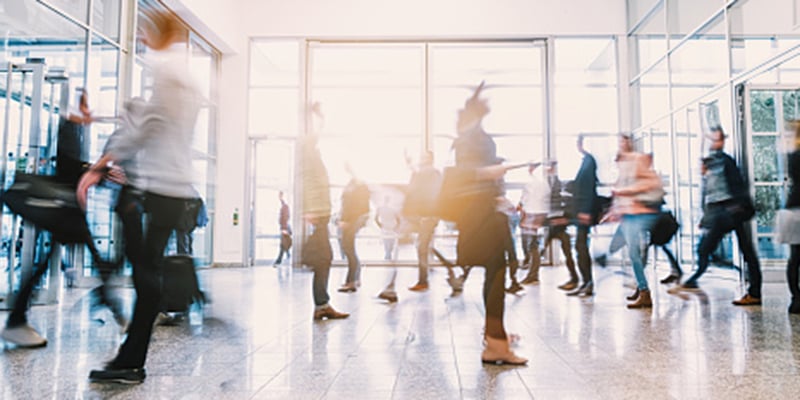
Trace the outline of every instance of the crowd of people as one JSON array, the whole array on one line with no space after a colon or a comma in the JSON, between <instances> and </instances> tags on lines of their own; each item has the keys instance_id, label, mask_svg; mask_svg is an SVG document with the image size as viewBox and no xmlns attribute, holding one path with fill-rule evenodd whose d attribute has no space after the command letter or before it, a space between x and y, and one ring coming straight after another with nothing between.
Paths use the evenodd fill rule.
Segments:
<instances>
[{"instance_id":1,"label":"crowd of people","mask_svg":"<svg viewBox=\"0 0 800 400\"><path fill-rule=\"evenodd\" d=\"M598 195L597 162L585 146L584 136L577 136L576 149L582 160L574 179L563 185L559 178L557 159L509 165L497 153L495 141L483 128L483 121L490 111L481 83L457 113L455 128L457 135L451 146L456 163L442 171L435 169L432 151L424 152L416 164L408 162L412 172L401 209L394 209L389 198L381 200L374 219L381 229L386 261L394 261L398 235L415 234L419 276L409 290L419 292L429 289L430 257L435 256L449 268L448 282L458 293L473 266L486 269L482 292L485 313L483 363L522 365L528 361L511 350L513 339L504 326L505 295L519 293L527 285L538 284L542 251L558 240L570 279L558 286L567 296L590 297L596 292L589 242L593 225L619 222L609 253L625 247L637 285L626 306L634 310L654 306L645 270L647 247L659 246L670 261L670 274L660 282L675 285L670 292L696 290L714 252L726 234L735 231L746 265L749 287L745 295L732 303L739 306L756 306L762 303L760 265L747 223L756 213L747 183L733 158L724 152L726 136L721 126L712 128L708 135L710 152L702 161L703 235L697 246L698 264L693 274L683 282L683 270L668 245L673 232L657 241L654 227L673 217L663 209L666 195L661 177L653 167L653 155L636 151L631 134L619 134L616 162L618 175L609 199ZM77 187L78 201L85 206L88 189L107 178L124 185L116 208L123 222L125 254L132 265L136 301L127 336L116 357L103 368L91 372L90 380L135 383L145 380L145 360L162 293L160 267L171 232L184 230L180 217L197 202L197 193L192 186L191 147L193 129L200 105L200 92L178 60L186 30L173 15L154 13L143 27L146 44L160 57L154 72L152 97L147 101L137 100L127 103L121 129L106 148L103 156L83 173ZM313 320L344 319L350 315L332 308L327 286L333 257L329 228L333 215L329 175L317 145L318 131L301 138L302 216L308 228L299 256L302 264L312 268ZM348 274L338 292L355 293L361 286L361 264L356 247L357 235L370 219L370 187L348 167L351 178L343 190L337 222ZM28 300L22 298L8 320L2 338L22 346L37 347L47 343L25 320ZM793 298L788 312L800 314L800 234L793 234L796 226L788 223L784 241L792 246L786 273ZM457 230L456 260L448 260L434 248L433 235L441 220L453 223ZM289 256L292 234L288 204L280 193L281 244L276 266ZM527 168L529 179L518 202L510 200L503 180L507 172L516 168ZM793 182L800 178L800 153L796 151L789 156L789 172ZM394 275L379 297L390 302L398 302ZM792 184L786 207L790 210L800 207L800 189ZM308 111L316 118L323 117L319 104L312 104ZM523 258L519 262L515 229L519 228ZM149 216L144 227L142 222L143 213ZM570 237L570 226L574 226L575 238ZM508 268L511 285L506 287ZM520 281L518 271L527 271Z\"/></svg>"}]
</instances>

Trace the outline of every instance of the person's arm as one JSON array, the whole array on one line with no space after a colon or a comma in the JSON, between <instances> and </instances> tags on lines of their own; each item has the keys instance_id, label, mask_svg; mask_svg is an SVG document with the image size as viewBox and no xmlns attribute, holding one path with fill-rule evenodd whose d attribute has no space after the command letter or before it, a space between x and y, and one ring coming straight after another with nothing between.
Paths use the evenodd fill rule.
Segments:
<instances>
[{"instance_id":1,"label":"person's arm","mask_svg":"<svg viewBox=\"0 0 800 400\"><path fill-rule=\"evenodd\" d=\"M105 154L96 162L81 176L76 193L78 203L81 208L85 210L86 206L89 188L98 184L106 175L109 171L109 166L112 165L115 160L110 153Z\"/></svg>"},{"instance_id":2,"label":"person's arm","mask_svg":"<svg viewBox=\"0 0 800 400\"><path fill-rule=\"evenodd\" d=\"M749 198L750 195L746 183L743 178L741 172L737 166L735 160L725 153L724 158L724 167L725 175L728 186L731 191L731 195L738 199Z\"/></svg>"}]
</instances>

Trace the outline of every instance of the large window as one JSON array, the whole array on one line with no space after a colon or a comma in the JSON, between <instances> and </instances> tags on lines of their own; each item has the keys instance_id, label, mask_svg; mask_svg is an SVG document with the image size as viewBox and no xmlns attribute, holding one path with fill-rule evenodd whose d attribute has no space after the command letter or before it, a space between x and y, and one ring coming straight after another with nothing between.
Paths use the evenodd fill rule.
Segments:
<instances>
[{"instance_id":1,"label":"large window","mask_svg":"<svg viewBox=\"0 0 800 400\"><path fill-rule=\"evenodd\" d=\"M410 173L405 159L418 159L421 150L432 149L438 167L453 163L452 143L455 137L457 112L481 81L486 81L484 95L492 109L483 126L495 139L499 155L512 162L544 159L547 153L545 138L547 130L546 95L546 47L544 41L531 40L503 42L424 42L402 43L305 42L305 53L297 41L256 40L251 46L250 122L251 150L254 179L251 184L251 200L253 204L251 254L255 262L271 261L278 250L277 191L291 192L295 189L285 182L286 154L293 154L294 137L303 125L302 110L309 104L318 102L325 119L308 129L320 134L319 146L331 179L334 214L339 210L341 190L350 178L346 165L371 187L373 212L387 199L403 201L398 186L407 183ZM382 259L383 253L380 231L372 218L358 238L360 255L366 260ZM508 174L509 197L513 203L519 200L519 190L528 177L523 169ZM439 230L442 250L452 252L452 238L444 223ZM400 251L400 260L415 260L415 251L411 248ZM301 89L303 73L307 78L307 91ZM597 52L600 57L606 43Z\"/></svg>"}]
</instances>

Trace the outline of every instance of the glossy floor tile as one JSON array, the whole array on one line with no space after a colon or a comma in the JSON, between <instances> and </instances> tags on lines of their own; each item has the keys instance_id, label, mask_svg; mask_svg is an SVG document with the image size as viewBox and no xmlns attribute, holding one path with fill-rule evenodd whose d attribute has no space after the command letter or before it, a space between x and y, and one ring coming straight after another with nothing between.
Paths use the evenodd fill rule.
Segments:
<instances>
[{"instance_id":1,"label":"glossy floor tile","mask_svg":"<svg viewBox=\"0 0 800 400\"><path fill-rule=\"evenodd\" d=\"M736 308L729 303L742 292L735 275L715 269L700 281L703 291L670 295L663 285L652 287L655 304L653 310L626 310L624 296L630 292L631 277L620 267L596 270L596 295L591 298L568 298L555 287L567 277L564 268L543 268L541 283L506 298L508 330L522 337L514 350L531 360L527 367L484 366L480 361L483 315L481 295L482 271L474 270L462 295L451 296L444 270L436 269L431 276L431 290L420 294L404 289L416 281L416 269L401 268L398 279L400 302L390 305L376 298L389 276L390 268L365 268L362 288L354 294L336 293L346 269L336 267L331 274L331 304L353 315L347 320L312 322L311 272L301 269L263 267L252 269L216 269L200 271L201 282L213 301L205 308L203 325L157 326L150 351L145 384L131 386L90 384L87 379L89 371L112 357L120 342L119 330L106 311L91 315L86 288L65 290L58 305L33 307L30 322L50 340L46 349L26 350L8 346L0 355L0 399L539 399L759 399L796 398L800 390L800 317L786 314L788 292L782 283L766 284L764 307ZM651 283L666 271L647 270ZM123 289L129 304L134 295L132 289Z\"/></svg>"}]
</instances>

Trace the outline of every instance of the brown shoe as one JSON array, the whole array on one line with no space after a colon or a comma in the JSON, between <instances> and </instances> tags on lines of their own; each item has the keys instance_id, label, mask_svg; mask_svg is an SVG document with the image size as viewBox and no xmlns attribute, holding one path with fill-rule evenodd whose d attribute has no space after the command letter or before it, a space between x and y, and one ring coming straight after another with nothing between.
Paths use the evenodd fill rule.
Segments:
<instances>
[{"instance_id":1,"label":"brown shoe","mask_svg":"<svg viewBox=\"0 0 800 400\"><path fill-rule=\"evenodd\" d=\"M350 314L337 311L330 306L325 307L320 309L315 310L313 317L314 320L331 319L341 319L348 318Z\"/></svg>"},{"instance_id":2,"label":"brown shoe","mask_svg":"<svg viewBox=\"0 0 800 400\"><path fill-rule=\"evenodd\" d=\"M558 289L566 291L571 291L577 288L578 287L578 283L577 281L573 281L571 280L559 286L558 285Z\"/></svg>"},{"instance_id":3,"label":"brown shoe","mask_svg":"<svg viewBox=\"0 0 800 400\"><path fill-rule=\"evenodd\" d=\"M418 283L413 286L409 287L408 290L413 291L422 292L420 291L425 291L429 289L429 284L427 283Z\"/></svg>"},{"instance_id":4,"label":"brown shoe","mask_svg":"<svg viewBox=\"0 0 800 400\"><path fill-rule=\"evenodd\" d=\"M631 309L646 308L652 308L652 302L649 290L640 290L639 295L635 302L627 305L627 308Z\"/></svg>"},{"instance_id":5,"label":"brown shoe","mask_svg":"<svg viewBox=\"0 0 800 400\"><path fill-rule=\"evenodd\" d=\"M391 303L399 302L398 301L398 297L395 291L391 290L392 291L385 291L381 292L378 296L378 298L385 300Z\"/></svg>"},{"instance_id":6,"label":"brown shoe","mask_svg":"<svg viewBox=\"0 0 800 400\"><path fill-rule=\"evenodd\" d=\"M761 305L762 303L761 298L752 297L751 295L747 294L740 299L736 300L735 299L732 303L733 305L742 306L750 306Z\"/></svg>"}]
</instances>

